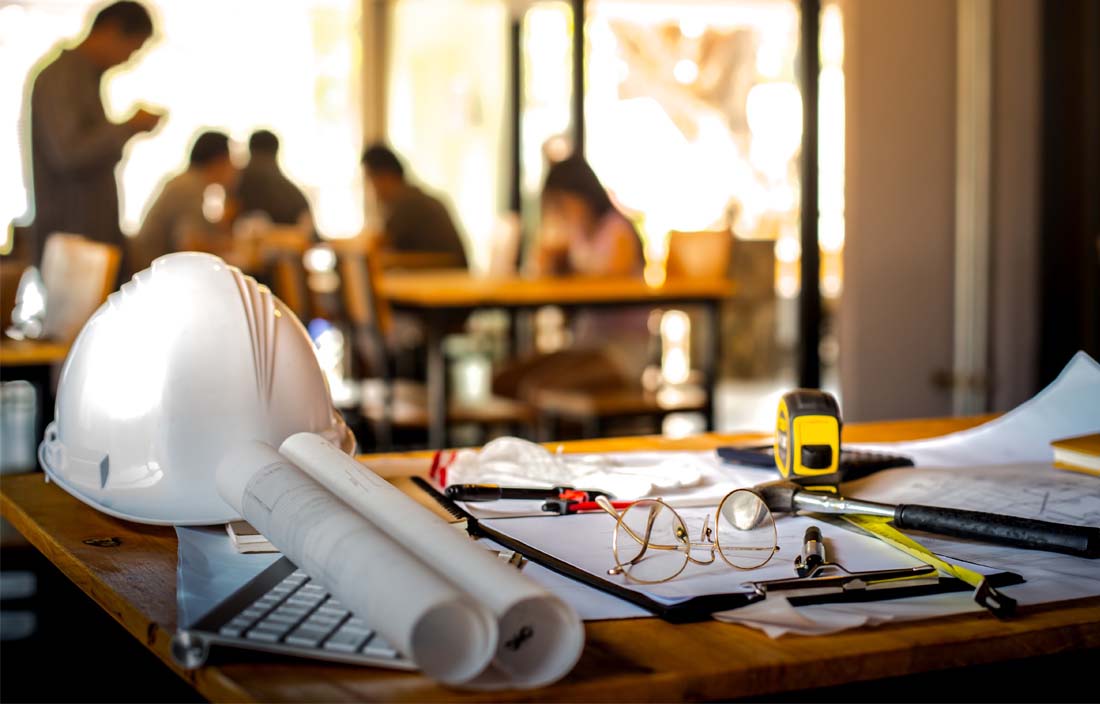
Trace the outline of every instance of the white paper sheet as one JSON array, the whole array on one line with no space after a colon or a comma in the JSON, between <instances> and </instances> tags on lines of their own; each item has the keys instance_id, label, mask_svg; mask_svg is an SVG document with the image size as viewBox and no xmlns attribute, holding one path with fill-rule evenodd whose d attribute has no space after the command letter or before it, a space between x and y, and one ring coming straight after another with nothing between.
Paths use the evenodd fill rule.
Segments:
<instances>
[{"instance_id":1,"label":"white paper sheet","mask_svg":"<svg viewBox=\"0 0 1100 704\"><path fill-rule=\"evenodd\" d=\"M1100 525L1100 483L1093 477L1053 469L1051 440L1100 431L1100 364L1084 353L1077 353L1055 381L1030 400L997 419L976 428L926 440L911 442L866 444L855 447L909 455L918 466L884 471L843 486L845 496L895 503L919 503L1001 513L1080 525ZM971 561L1020 574L1026 583L1005 588L1001 591L1025 605L1100 595L1100 561L914 532L914 536L928 549L957 561ZM885 602L847 605L818 605L793 609L781 602L716 614L715 618L759 628L774 637L787 633L815 634L857 626L949 615L982 610L969 595L959 593Z\"/></svg>"},{"instance_id":2,"label":"white paper sheet","mask_svg":"<svg viewBox=\"0 0 1100 704\"><path fill-rule=\"evenodd\" d=\"M1083 352L1078 352L1054 381L1033 398L1000 417L975 428L926 440L896 443L863 444L855 447L899 453L912 457L918 467L952 467L974 465L1018 464L1032 462L1052 462L1053 455L1050 443L1055 439L1100 432L1100 364Z\"/></svg>"},{"instance_id":3,"label":"white paper sheet","mask_svg":"<svg viewBox=\"0 0 1100 704\"><path fill-rule=\"evenodd\" d=\"M673 605L701 595L733 593L751 593L755 590L747 582L795 577L793 559L800 553L806 528L817 524L829 544L831 557L853 571L917 566L923 564L874 538L805 517L784 517L776 522L780 550L767 565L751 570L737 570L720 560L710 565L689 564L683 573L671 581L654 585L642 585L631 582L623 576L608 576L607 571L614 563L611 547L615 519L606 514L590 514L544 518L527 517L488 519L482 522L489 528L567 562L591 574L642 594L662 604ZM678 509L691 535L697 536L706 515L712 511L706 508Z\"/></svg>"},{"instance_id":4,"label":"white paper sheet","mask_svg":"<svg viewBox=\"0 0 1100 704\"><path fill-rule=\"evenodd\" d=\"M1093 477L1055 470L1051 465L1051 440L1100 430L1100 364L1080 352L1053 383L1031 400L998 419L970 430L918 442L867 444L860 447L909 455L920 465L942 469L907 468L885 471L844 487L847 496L897 503L920 503L988 511L1083 525L1100 525L1100 483ZM715 618L759 628L773 637L787 633L818 634L866 625L980 611L971 594L962 592L879 602L791 607L785 599L774 598L742 608L716 614ZM1014 571L1028 581L1002 590L1023 605L1100 595L1100 561L915 533L924 546L957 562L977 563L980 572ZM695 455L693 461L704 463L703 481L690 489L660 493L677 507L716 503L729 490L775 479L771 470L722 465L712 453L677 453ZM554 533L573 545L569 552L583 569L603 577L610 563L610 533L613 521L608 515L554 518ZM850 532L821 523L822 532L836 559L852 569L869 569L909 565L913 560L870 537L871 548L852 541ZM644 588L651 597L670 603L695 595L734 591L743 580L728 569L709 574L706 567L690 566L681 577L665 585ZM781 552L752 579L763 579L794 576L790 561L797 552L807 518L779 518ZM490 525L535 545L545 539L545 526L536 519L491 520ZM562 522L607 519L602 532ZM700 509L680 509L690 527L702 519ZM641 457L669 453L631 453ZM552 554L557 544L544 546Z\"/></svg>"}]
</instances>

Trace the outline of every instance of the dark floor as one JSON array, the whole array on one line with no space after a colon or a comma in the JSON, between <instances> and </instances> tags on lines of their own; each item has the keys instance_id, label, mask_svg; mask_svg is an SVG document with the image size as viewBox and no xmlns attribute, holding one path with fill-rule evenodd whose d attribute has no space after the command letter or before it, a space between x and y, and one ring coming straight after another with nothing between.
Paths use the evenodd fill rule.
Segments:
<instances>
[{"instance_id":1,"label":"dark floor","mask_svg":"<svg viewBox=\"0 0 1100 704\"><path fill-rule=\"evenodd\" d=\"M21 702L203 702L199 695L32 548L4 548L0 564L4 572L28 570L37 574L37 590L32 598L2 601L3 612L34 612L37 627L33 635L26 639L0 641L0 700L6 704Z\"/></svg>"},{"instance_id":2,"label":"dark floor","mask_svg":"<svg viewBox=\"0 0 1100 704\"><path fill-rule=\"evenodd\" d=\"M1091 677L1091 669L1100 663L1100 650L1094 649L1059 655L1033 658L990 665L940 671L821 689L796 691L752 700L763 702L887 702L892 704L915 702L951 703L996 702L1097 702L1098 698L1095 682Z\"/></svg>"}]
</instances>

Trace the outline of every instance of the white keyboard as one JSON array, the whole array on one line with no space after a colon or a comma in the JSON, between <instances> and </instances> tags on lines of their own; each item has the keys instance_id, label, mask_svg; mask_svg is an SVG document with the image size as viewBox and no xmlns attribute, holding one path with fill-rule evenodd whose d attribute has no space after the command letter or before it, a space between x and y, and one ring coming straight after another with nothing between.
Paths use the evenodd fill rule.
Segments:
<instances>
[{"instance_id":1,"label":"white keyboard","mask_svg":"<svg viewBox=\"0 0 1100 704\"><path fill-rule=\"evenodd\" d=\"M366 623L354 615L284 556L225 600L190 628L177 631L172 641L172 654L182 667L192 670L206 662L211 644L356 664L411 670L416 666L399 653Z\"/></svg>"}]
</instances>

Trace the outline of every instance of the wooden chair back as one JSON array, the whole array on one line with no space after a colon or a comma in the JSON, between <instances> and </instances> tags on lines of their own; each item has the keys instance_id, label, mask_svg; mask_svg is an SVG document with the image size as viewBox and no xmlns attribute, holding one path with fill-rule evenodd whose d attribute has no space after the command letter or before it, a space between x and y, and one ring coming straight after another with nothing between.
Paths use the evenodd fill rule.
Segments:
<instances>
[{"instance_id":1,"label":"wooden chair back","mask_svg":"<svg viewBox=\"0 0 1100 704\"><path fill-rule=\"evenodd\" d=\"M46 337L61 342L67 342L74 339L85 323L115 288L121 257L121 250L115 246L90 240L80 235L57 233L49 237L44 248L41 271L47 297L44 331Z\"/></svg>"},{"instance_id":2,"label":"wooden chair back","mask_svg":"<svg viewBox=\"0 0 1100 704\"><path fill-rule=\"evenodd\" d=\"M368 372L386 379L392 378L391 368L386 340L392 329L392 314L389 306L380 293L377 285L379 270L374 249L370 242L358 240L331 242L336 255L337 271L340 278L341 301L344 313L354 332L356 349L360 359Z\"/></svg>"},{"instance_id":3,"label":"wooden chair back","mask_svg":"<svg viewBox=\"0 0 1100 704\"><path fill-rule=\"evenodd\" d=\"M733 237L731 232L723 230L717 231L698 231L694 232L674 231L670 232L668 242L668 256L666 262L666 278L723 278L729 275Z\"/></svg>"},{"instance_id":4,"label":"wooden chair back","mask_svg":"<svg viewBox=\"0 0 1100 704\"><path fill-rule=\"evenodd\" d=\"M310 245L310 236L306 229L294 226L272 226L265 228L259 241L259 258L265 263L273 293L278 297L303 321L308 321L312 307L307 273L303 261L303 256Z\"/></svg>"}]
</instances>

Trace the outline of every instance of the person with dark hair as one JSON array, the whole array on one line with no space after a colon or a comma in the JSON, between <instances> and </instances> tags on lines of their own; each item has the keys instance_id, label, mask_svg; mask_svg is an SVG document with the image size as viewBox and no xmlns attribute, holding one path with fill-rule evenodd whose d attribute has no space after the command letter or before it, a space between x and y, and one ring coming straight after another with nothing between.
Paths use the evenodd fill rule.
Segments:
<instances>
[{"instance_id":1,"label":"person with dark hair","mask_svg":"<svg viewBox=\"0 0 1100 704\"><path fill-rule=\"evenodd\" d=\"M640 239L633 225L615 207L607 192L590 166L582 157L575 155L551 165L548 171L542 194L542 224L536 246L533 266L536 274L547 275L574 274L596 276L613 276L642 275L644 263Z\"/></svg>"},{"instance_id":2,"label":"person with dark hair","mask_svg":"<svg viewBox=\"0 0 1100 704\"><path fill-rule=\"evenodd\" d=\"M53 232L77 233L94 240L124 247L124 239L119 226L119 199L114 170L121 158L124 145L135 135L155 129L163 115L141 108L123 123L112 123L105 115L100 93L102 75L108 69L126 63L153 35L153 24L147 9L139 3L126 1L111 4L98 11L85 38L46 64L33 80L24 109L30 133L30 157L35 208L32 255L36 261L40 257L45 238Z\"/></svg>"},{"instance_id":3,"label":"person with dark hair","mask_svg":"<svg viewBox=\"0 0 1100 704\"><path fill-rule=\"evenodd\" d=\"M284 225L303 225L312 231L312 220L308 201L302 191L284 174L278 163L279 140L275 134L268 130L257 130L249 138L250 161L241 172L237 195L240 215L245 216L251 213L259 213L267 217L272 223Z\"/></svg>"},{"instance_id":4,"label":"person with dark hair","mask_svg":"<svg viewBox=\"0 0 1100 704\"><path fill-rule=\"evenodd\" d=\"M395 153L383 145L375 144L365 150L362 159L363 166L384 220L384 247L397 252L426 252L450 255L456 266L467 267L467 259L460 235L446 206L438 199L408 182L403 165Z\"/></svg>"},{"instance_id":5,"label":"person with dark hair","mask_svg":"<svg viewBox=\"0 0 1100 704\"><path fill-rule=\"evenodd\" d=\"M550 165L541 196L541 223L529 265L534 276L641 277L645 266L640 239L632 223L617 209L590 165L581 157L575 155ZM577 311L572 320L572 347L549 353L540 353L512 362L494 376L493 393L533 402L542 390L617 390L638 388L644 368L652 356L647 306L622 309Z\"/></svg>"},{"instance_id":6,"label":"person with dark hair","mask_svg":"<svg viewBox=\"0 0 1100 704\"><path fill-rule=\"evenodd\" d=\"M221 186L225 193L232 192L237 180L237 172L231 161L228 138L223 132L207 131L197 137L191 149L188 168L168 181L164 186L147 212L138 234L131 242L131 260L134 273L148 267L155 258L176 251L198 250L218 253L231 247L230 231L225 221L212 222L204 213L204 201L207 188L213 185Z\"/></svg>"}]
</instances>

